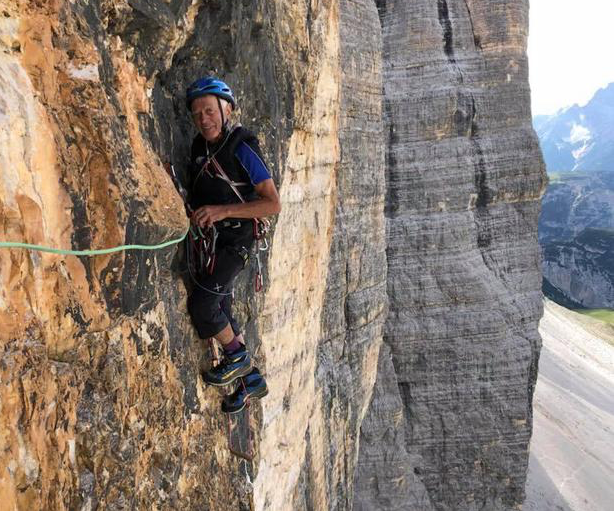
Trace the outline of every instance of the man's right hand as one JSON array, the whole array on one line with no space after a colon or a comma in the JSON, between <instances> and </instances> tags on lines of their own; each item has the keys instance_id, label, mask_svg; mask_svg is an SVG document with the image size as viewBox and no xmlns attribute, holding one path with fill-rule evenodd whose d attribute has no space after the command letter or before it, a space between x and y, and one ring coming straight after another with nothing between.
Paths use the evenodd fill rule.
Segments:
<instances>
[{"instance_id":1,"label":"man's right hand","mask_svg":"<svg viewBox=\"0 0 614 511\"><path fill-rule=\"evenodd\" d=\"M226 210L227 209L225 205L205 205L197 209L193 214L191 218L192 222L200 228L211 227L214 223L224 219L227 217Z\"/></svg>"}]
</instances>

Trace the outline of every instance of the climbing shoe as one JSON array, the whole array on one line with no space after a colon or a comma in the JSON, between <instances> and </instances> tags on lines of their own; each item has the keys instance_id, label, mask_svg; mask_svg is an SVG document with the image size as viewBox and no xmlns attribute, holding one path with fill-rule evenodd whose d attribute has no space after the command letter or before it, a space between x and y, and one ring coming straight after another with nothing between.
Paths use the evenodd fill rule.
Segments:
<instances>
[{"instance_id":1,"label":"climbing shoe","mask_svg":"<svg viewBox=\"0 0 614 511\"><path fill-rule=\"evenodd\" d=\"M228 395L223 399L221 407L223 412L231 414L240 412L246 405L249 400L262 398L268 394L268 388L265 380L257 368L254 368L247 376L243 377L241 382L237 386L236 390L232 394Z\"/></svg>"},{"instance_id":2,"label":"climbing shoe","mask_svg":"<svg viewBox=\"0 0 614 511\"><path fill-rule=\"evenodd\" d=\"M215 386L224 386L231 383L240 377L248 375L252 368L251 358L244 345L239 349L229 354L225 354L220 364L203 373L203 378L205 382Z\"/></svg>"}]
</instances>

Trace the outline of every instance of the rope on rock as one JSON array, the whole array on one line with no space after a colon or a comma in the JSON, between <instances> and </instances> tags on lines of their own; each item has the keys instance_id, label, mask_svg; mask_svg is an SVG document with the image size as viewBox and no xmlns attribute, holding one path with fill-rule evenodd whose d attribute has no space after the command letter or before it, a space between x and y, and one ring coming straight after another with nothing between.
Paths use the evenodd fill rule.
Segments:
<instances>
[{"instance_id":1,"label":"rope on rock","mask_svg":"<svg viewBox=\"0 0 614 511\"><path fill-rule=\"evenodd\" d=\"M180 243L185 239L189 232L189 226L183 235L179 238L152 245L132 244L123 245L104 249L82 250L67 250L33 244L17 242L0 242L0 248L17 248L57 254L62 255L89 256L103 255L122 251L133 250L158 250Z\"/></svg>"}]
</instances>

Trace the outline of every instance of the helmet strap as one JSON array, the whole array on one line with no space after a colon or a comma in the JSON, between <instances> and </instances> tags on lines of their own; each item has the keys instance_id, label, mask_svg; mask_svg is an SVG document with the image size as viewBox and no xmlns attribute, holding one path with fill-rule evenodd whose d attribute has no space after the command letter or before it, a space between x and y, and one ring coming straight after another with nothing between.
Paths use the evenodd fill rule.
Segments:
<instances>
[{"instance_id":1,"label":"helmet strap","mask_svg":"<svg viewBox=\"0 0 614 511\"><path fill-rule=\"evenodd\" d=\"M222 122L222 132L224 132L225 131L227 127L228 119L226 119L224 113L220 98L216 94L216 97L221 116Z\"/></svg>"}]
</instances>

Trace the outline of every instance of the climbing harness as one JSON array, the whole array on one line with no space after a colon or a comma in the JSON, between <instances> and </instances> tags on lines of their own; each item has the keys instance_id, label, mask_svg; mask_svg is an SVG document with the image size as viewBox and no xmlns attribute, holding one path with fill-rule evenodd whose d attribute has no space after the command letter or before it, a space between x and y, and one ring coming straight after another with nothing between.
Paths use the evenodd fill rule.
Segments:
<instances>
[{"instance_id":1,"label":"climbing harness","mask_svg":"<svg viewBox=\"0 0 614 511\"><path fill-rule=\"evenodd\" d=\"M197 286L210 293L221 296L227 296L233 293L221 293L208 288L199 283L195 274L212 273L215 263L215 250L218 236L218 232L215 226L208 228L203 231L199 226L190 225L185 237L187 241L186 246L186 263L191 279ZM188 193L183 186L176 173L173 165L165 162L164 167L171 178L178 192L182 198L187 212L190 217L193 213L193 210L189 204L188 199Z\"/></svg>"},{"instance_id":2,"label":"climbing harness","mask_svg":"<svg viewBox=\"0 0 614 511\"><path fill-rule=\"evenodd\" d=\"M220 293L202 286L198 281L194 274L202 274L205 270L212 275L216 260L215 252L218 232L215 226L211 226L203 231L200 227L190 228L188 235L188 241L186 251L186 261L191 278L197 286L215 295L226 296L232 293ZM256 243L256 248L255 252L257 269L254 279L254 292L261 292L264 286L260 253L267 251L269 247L266 237L270 228L270 222L265 218L253 218L253 236ZM207 156L196 177L195 182L205 172L211 177L216 177L226 182L242 203L246 202L237 187L245 185L246 183L232 181L223 169L215 157L226 142L232 131L229 131L221 145L213 154L209 155L209 150L207 145ZM188 202L188 196L187 192L179 180L172 164L166 164L165 167L183 200L189 215L194 213Z\"/></svg>"},{"instance_id":3,"label":"climbing harness","mask_svg":"<svg viewBox=\"0 0 614 511\"><path fill-rule=\"evenodd\" d=\"M220 296L232 296L234 291L226 292L221 292L210 289L202 285L198 280L196 273L201 274L205 271L212 273L215 262L215 246L218 234L214 226L204 232L199 228L195 229L200 234L196 234L194 229L191 228L188 234L188 243L186 249L186 265L191 279L196 286L212 294Z\"/></svg>"},{"instance_id":4,"label":"climbing harness","mask_svg":"<svg viewBox=\"0 0 614 511\"><path fill-rule=\"evenodd\" d=\"M260 259L260 252L268 251L268 244L265 239L270 227L270 222L265 218L252 218L253 226L253 235L256 242L256 250L257 272L255 278L254 288L256 292L260 292L263 288L263 282L262 267ZM243 184L232 181L215 158L213 154L204 164L205 167L211 164L214 170L214 175L227 183L242 203L246 202L237 187ZM207 168L205 171L209 172Z\"/></svg>"},{"instance_id":5,"label":"climbing harness","mask_svg":"<svg viewBox=\"0 0 614 511\"><path fill-rule=\"evenodd\" d=\"M205 147L206 151L205 164L201 168L199 174L195 180L196 181L204 169L206 170L207 165L211 159L215 157L223 148L227 142L229 140L230 136L239 125L232 128L234 129L229 129L225 123L224 126L224 130L226 134L225 135L224 139L216 150L210 155L209 144L205 139Z\"/></svg>"}]
</instances>

